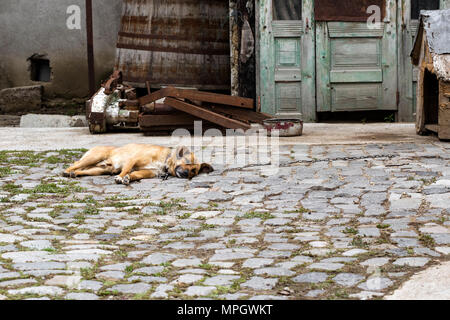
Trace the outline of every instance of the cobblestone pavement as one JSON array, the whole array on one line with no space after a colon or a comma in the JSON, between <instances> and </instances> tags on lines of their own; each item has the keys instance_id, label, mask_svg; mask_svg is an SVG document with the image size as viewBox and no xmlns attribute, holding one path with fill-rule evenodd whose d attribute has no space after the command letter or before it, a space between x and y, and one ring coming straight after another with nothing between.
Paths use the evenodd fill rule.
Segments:
<instances>
[{"instance_id":1,"label":"cobblestone pavement","mask_svg":"<svg viewBox=\"0 0 450 320\"><path fill-rule=\"evenodd\" d=\"M201 298L224 299L379 299L396 289L414 273L439 262L449 260L450 246L450 143L417 144L399 143L386 145L378 144L362 146L283 146L280 151L281 167L276 175L265 176L263 167L220 167L212 174L197 177L190 181L173 178L163 182L159 179L149 180L126 187L114 184L112 177L93 177L71 180L59 176L63 167L81 155L81 150L38 152L0 152L0 299L192 299Z\"/></svg>"}]
</instances>

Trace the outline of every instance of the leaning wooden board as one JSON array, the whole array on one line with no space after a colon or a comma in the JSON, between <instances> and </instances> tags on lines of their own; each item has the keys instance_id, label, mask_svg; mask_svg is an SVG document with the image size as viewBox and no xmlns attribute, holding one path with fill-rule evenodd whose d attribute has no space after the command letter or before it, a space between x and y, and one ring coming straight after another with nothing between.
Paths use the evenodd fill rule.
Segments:
<instances>
[{"instance_id":1,"label":"leaning wooden board","mask_svg":"<svg viewBox=\"0 0 450 320\"><path fill-rule=\"evenodd\" d=\"M267 114L255 112L250 110L246 110L238 108L232 107L223 106L215 105L210 105L206 106L201 106L204 108L213 111L213 112L225 114L237 120L253 123L258 123L262 124L263 120L271 119L274 117Z\"/></svg>"},{"instance_id":2,"label":"leaning wooden board","mask_svg":"<svg viewBox=\"0 0 450 320\"><path fill-rule=\"evenodd\" d=\"M166 98L164 103L176 109L192 115L194 116L230 129L242 129L247 130L251 128L250 125L240 121L234 120L206 109L197 106L192 104L188 103L172 98Z\"/></svg>"},{"instance_id":3,"label":"leaning wooden board","mask_svg":"<svg viewBox=\"0 0 450 320\"><path fill-rule=\"evenodd\" d=\"M246 109L253 110L254 106L254 100L252 99L233 96L219 94L194 90L184 89L179 89L171 87L167 87L151 94L140 98L139 101L142 106L156 101L165 97L169 97L181 99L187 99L193 101L197 101L213 103L218 104L238 107Z\"/></svg>"},{"instance_id":4,"label":"leaning wooden board","mask_svg":"<svg viewBox=\"0 0 450 320\"><path fill-rule=\"evenodd\" d=\"M139 118L139 126L142 128L146 128L164 126L184 126L193 125L194 121L201 120L193 116L181 112L177 112L169 115L141 115Z\"/></svg>"}]
</instances>

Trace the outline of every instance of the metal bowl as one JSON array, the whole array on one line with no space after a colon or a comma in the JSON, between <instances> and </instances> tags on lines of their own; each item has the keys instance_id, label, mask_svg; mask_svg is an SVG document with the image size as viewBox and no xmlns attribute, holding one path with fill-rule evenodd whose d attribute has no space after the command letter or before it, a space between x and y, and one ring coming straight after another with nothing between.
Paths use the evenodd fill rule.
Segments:
<instances>
[{"instance_id":1,"label":"metal bowl","mask_svg":"<svg viewBox=\"0 0 450 320\"><path fill-rule=\"evenodd\" d=\"M301 136L303 133L303 121L298 119L270 119L263 122L264 127L268 132L269 137L272 135L272 131L277 130L279 131L279 137L286 137Z\"/></svg>"}]
</instances>

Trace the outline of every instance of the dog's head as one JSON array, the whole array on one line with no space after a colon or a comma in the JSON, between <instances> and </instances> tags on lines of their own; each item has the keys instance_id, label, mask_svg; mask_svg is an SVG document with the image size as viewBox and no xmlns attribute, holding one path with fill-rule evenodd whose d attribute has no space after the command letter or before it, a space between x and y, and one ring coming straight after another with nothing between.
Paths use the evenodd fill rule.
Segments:
<instances>
[{"instance_id":1,"label":"dog's head","mask_svg":"<svg viewBox=\"0 0 450 320\"><path fill-rule=\"evenodd\" d=\"M186 147L178 147L174 150L173 150L166 161L166 167L169 174L175 177L186 179L191 179L196 176L200 174L213 172L214 171L213 167L209 164L205 163L199 163L197 159L193 153Z\"/></svg>"}]
</instances>

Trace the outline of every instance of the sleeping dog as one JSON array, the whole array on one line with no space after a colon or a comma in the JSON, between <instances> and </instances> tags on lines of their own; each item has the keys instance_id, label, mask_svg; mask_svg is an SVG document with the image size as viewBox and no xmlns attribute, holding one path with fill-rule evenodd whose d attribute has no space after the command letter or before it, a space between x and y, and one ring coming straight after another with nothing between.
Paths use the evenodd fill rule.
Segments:
<instances>
[{"instance_id":1,"label":"sleeping dog","mask_svg":"<svg viewBox=\"0 0 450 320\"><path fill-rule=\"evenodd\" d=\"M206 163L199 163L193 153L186 147L180 147L173 149L159 146L138 144L130 144L120 148L107 146L95 147L90 150L78 161L71 166L64 172L64 176L74 178L84 176L116 175L115 182L119 184L129 185L132 181L138 181L157 177L172 176L185 179L191 179L200 174L214 171L213 167Z\"/></svg>"}]
</instances>

